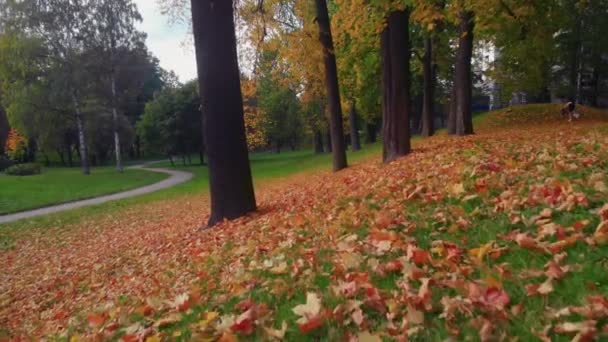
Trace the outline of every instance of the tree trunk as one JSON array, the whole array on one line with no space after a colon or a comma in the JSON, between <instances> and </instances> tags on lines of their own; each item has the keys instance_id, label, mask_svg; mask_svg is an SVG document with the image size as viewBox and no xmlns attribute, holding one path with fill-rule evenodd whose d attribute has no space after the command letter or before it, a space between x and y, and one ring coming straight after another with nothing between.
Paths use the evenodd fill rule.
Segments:
<instances>
[{"instance_id":1,"label":"tree trunk","mask_svg":"<svg viewBox=\"0 0 608 342\"><path fill-rule=\"evenodd\" d=\"M8 137L9 131L9 124L8 119L4 110L0 105L0 155L4 154L4 150L6 141Z\"/></svg>"},{"instance_id":2,"label":"tree trunk","mask_svg":"<svg viewBox=\"0 0 608 342\"><path fill-rule=\"evenodd\" d=\"M455 97L456 101L455 112L455 134L460 136L464 135L473 134L472 113L472 80L471 63L473 48L473 44L474 14L469 11L464 11L460 13L460 21L458 30L459 34L459 45L457 55L455 77Z\"/></svg>"},{"instance_id":3,"label":"tree trunk","mask_svg":"<svg viewBox=\"0 0 608 342\"><path fill-rule=\"evenodd\" d=\"M80 154L81 166L83 175L89 175L90 173L89 159L88 150L86 144L84 125L82 114L80 110L80 104L76 94L72 94L72 98L75 112L79 143Z\"/></svg>"},{"instance_id":4,"label":"tree trunk","mask_svg":"<svg viewBox=\"0 0 608 342\"><path fill-rule=\"evenodd\" d=\"M590 104L595 107L598 107L599 102L598 101L600 93L600 75L599 66L596 65L593 69L593 76L592 74L593 79L592 82L593 88L590 101Z\"/></svg>"},{"instance_id":5,"label":"tree trunk","mask_svg":"<svg viewBox=\"0 0 608 342\"><path fill-rule=\"evenodd\" d=\"M431 36L425 38L425 53L423 59L423 77L424 81L423 90L423 97L422 120L421 135L424 137L428 137L434 135L434 110L433 106L434 102L434 86L433 63L433 42Z\"/></svg>"},{"instance_id":6,"label":"tree trunk","mask_svg":"<svg viewBox=\"0 0 608 342\"><path fill-rule=\"evenodd\" d=\"M200 164L202 165L206 165L205 162L205 154L203 148L201 147L200 151L199 149L199 154Z\"/></svg>"},{"instance_id":7,"label":"tree trunk","mask_svg":"<svg viewBox=\"0 0 608 342\"><path fill-rule=\"evenodd\" d=\"M344 140L344 135L342 121L342 115L336 64L332 37L328 12L326 0L315 0L317 13L317 21L319 29L319 40L323 48L324 63L325 69L325 82L327 89L327 97L329 106L330 122L331 139L333 158L333 168L334 172L347 167L347 163Z\"/></svg>"},{"instance_id":8,"label":"tree trunk","mask_svg":"<svg viewBox=\"0 0 608 342\"><path fill-rule=\"evenodd\" d=\"M350 132L351 145L352 151L359 151L361 148L359 135L358 128L356 106L354 99L351 103L351 108L349 116Z\"/></svg>"},{"instance_id":9,"label":"tree trunk","mask_svg":"<svg viewBox=\"0 0 608 342\"><path fill-rule=\"evenodd\" d=\"M72 147L72 145L68 145L67 148L67 153L68 163L69 167L73 167Z\"/></svg>"},{"instance_id":10,"label":"tree trunk","mask_svg":"<svg viewBox=\"0 0 608 342\"><path fill-rule=\"evenodd\" d=\"M168 155L170 162L171 166L174 167L175 165L173 158L173 157L170 153L169 156Z\"/></svg>"},{"instance_id":11,"label":"tree trunk","mask_svg":"<svg viewBox=\"0 0 608 342\"><path fill-rule=\"evenodd\" d=\"M451 91L450 101L448 109L447 128L447 130L448 134L452 135L456 134L456 108L457 104L456 93L457 82L454 81Z\"/></svg>"},{"instance_id":12,"label":"tree trunk","mask_svg":"<svg viewBox=\"0 0 608 342\"><path fill-rule=\"evenodd\" d=\"M577 71L576 92L576 96L575 100L577 104L582 104L583 102L582 89L582 74L584 66L583 63L584 50L584 46L581 42L580 47L580 52L579 63L577 67Z\"/></svg>"},{"instance_id":13,"label":"tree trunk","mask_svg":"<svg viewBox=\"0 0 608 342\"><path fill-rule=\"evenodd\" d=\"M322 154L323 152L323 141L322 134L320 130L316 130L315 129L313 138L314 152L316 154Z\"/></svg>"},{"instance_id":14,"label":"tree trunk","mask_svg":"<svg viewBox=\"0 0 608 342\"><path fill-rule=\"evenodd\" d=\"M325 151L328 153L332 153L332 149L331 136L329 129L326 133L326 144Z\"/></svg>"},{"instance_id":15,"label":"tree trunk","mask_svg":"<svg viewBox=\"0 0 608 342\"><path fill-rule=\"evenodd\" d=\"M409 114L410 110L410 79L409 14L407 10L392 12L388 18L388 23L381 36L382 61L383 125L383 162L387 163L409 153L411 149L410 140Z\"/></svg>"},{"instance_id":16,"label":"tree trunk","mask_svg":"<svg viewBox=\"0 0 608 342\"><path fill-rule=\"evenodd\" d=\"M60 160L63 167L67 166L65 160L65 156L63 150L63 148L59 148L55 150L60 158Z\"/></svg>"},{"instance_id":17,"label":"tree trunk","mask_svg":"<svg viewBox=\"0 0 608 342\"><path fill-rule=\"evenodd\" d=\"M366 143L371 144L375 143L377 140L377 128L375 124L371 123L366 123Z\"/></svg>"},{"instance_id":18,"label":"tree trunk","mask_svg":"<svg viewBox=\"0 0 608 342\"><path fill-rule=\"evenodd\" d=\"M211 214L207 225L212 226L225 219L234 219L256 210L256 204L246 141L240 78L237 56L235 31L232 1L202 0L191 0L192 15L201 103L205 121L205 135L208 157L211 203Z\"/></svg>"},{"instance_id":19,"label":"tree trunk","mask_svg":"<svg viewBox=\"0 0 608 342\"><path fill-rule=\"evenodd\" d=\"M118 112L116 102L117 95L116 92L116 83L114 73L112 70L111 81L112 103L112 112L114 141L114 145L116 165L116 170L121 173L122 173L124 169L123 167L121 153L120 136L118 130L119 123L118 122Z\"/></svg>"}]
</instances>

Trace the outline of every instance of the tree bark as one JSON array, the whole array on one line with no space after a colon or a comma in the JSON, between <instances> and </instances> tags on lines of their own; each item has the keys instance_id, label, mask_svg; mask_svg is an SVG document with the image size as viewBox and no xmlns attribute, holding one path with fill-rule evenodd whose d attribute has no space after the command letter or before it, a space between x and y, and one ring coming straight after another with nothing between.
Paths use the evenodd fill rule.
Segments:
<instances>
[{"instance_id":1,"label":"tree bark","mask_svg":"<svg viewBox=\"0 0 608 342\"><path fill-rule=\"evenodd\" d=\"M114 137L114 145L116 165L116 170L121 173L124 171L121 154L120 136L118 130L119 123L118 122L118 113L116 101L117 96L116 89L116 82L115 78L114 71L112 71L111 80L112 104L113 131Z\"/></svg>"},{"instance_id":2,"label":"tree bark","mask_svg":"<svg viewBox=\"0 0 608 342\"><path fill-rule=\"evenodd\" d=\"M472 113L472 80L471 63L473 47L474 14L469 11L464 11L460 13L460 21L458 30L459 34L459 45L457 55L455 77L455 97L456 101L455 110L455 134L460 136L473 134Z\"/></svg>"},{"instance_id":3,"label":"tree bark","mask_svg":"<svg viewBox=\"0 0 608 342\"><path fill-rule=\"evenodd\" d=\"M237 56L235 31L232 1L206 0L191 0L192 15L200 95L205 121L205 135L208 159L211 201L211 214L207 225L212 226L225 219L234 219L256 210L256 204L246 141L240 78Z\"/></svg>"},{"instance_id":4,"label":"tree bark","mask_svg":"<svg viewBox=\"0 0 608 342\"><path fill-rule=\"evenodd\" d=\"M4 150L7 137L8 139L9 128L8 117L7 119L6 113L2 107L0 105L0 155L4 154Z\"/></svg>"},{"instance_id":5,"label":"tree bark","mask_svg":"<svg viewBox=\"0 0 608 342\"><path fill-rule=\"evenodd\" d=\"M456 108L457 104L456 93L457 82L455 80L454 82L451 91L450 101L448 109L447 128L447 130L448 134L452 135L456 134Z\"/></svg>"},{"instance_id":6,"label":"tree bark","mask_svg":"<svg viewBox=\"0 0 608 342\"><path fill-rule=\"evenodd\" d=\"M319 40L323 48L323 52L325 71L325 82L327 90L327 97L329 106L331 139L333 158L333 168L334 172L347 167L347 163L344 139L344 134L342 122L342 115L336 63L333 43L328 12L326 0L315 0L317 13L317 22L319 29Z\"/></svg>"},{"instance_id":7,"label":"tree bark","mask_svg":"<svg viewBox=\"0 0 608 342\"><path fill-rule=\"evenodd\" d=\"M352 151L360 151L361 147L358 129L357 117L356 108L356 104L354 100L351 103L351 109L349 115L350 134L351 144Z\"/></svg>"},{"instance_id":8,"label":"tree bark","mask_svg":"<svg viewBox=\"0 0 608 342\"><path fill-rule=\"evenodd\" d=\"M325 151L328 153L332 153L332 145L331 134L328 128L328 130L326 133L326 140Z\"/></svg>"},{"instance_id":9,"label":"tree bark","mask_svg":"<svg viewBox=\"0 0 608 342\"><path fill-rule=\"evenodd\" d=\"M377 140L377 128L375 124L371 123L366 123L366 143L371 144L376 142Z\"/></svg>"},{"instance_id":10,"label":"tree bark","mask_svg":"<svg viewBox=\"0 0 608 342\"><path fill-rule=\"evenodd\" d=\"M381 36L382 61L383 123L383 162L387 163L409 153L411 149L410 142L409 114L410 110L410 58L409 35L409 14L407 10L392 12L388 18L388 24Z\"/></svg>"},{"instance_id":11,"label":"tree bark","mask_svg":"<svg viewBox=\"0 0 608 342\"><path fill-rule=\"evenodd\" d=\"M90 173L89 159L88 150L86 143L86 139L83 119L82 114L80 110L80 104L77 96L73 92L72 99L75 112L76 122L79 142L80 156L82 172L85 175L89 175Z\"/></svg>"},{"instance_id":12,"label":"tree bark","mask_svg":"<svg viewBox=\"0 0 608 342\"><path fill-rule=\"evenodd\" d=\"M423 59L423 77L424 81L423 90L422 125L421 132L422 137L428 137L433 135L435 130L434 127L434 87L435 89L433 70L433 44L432 37L425 37L425 53Z\"/></svg>"},{"instance_id":13,"label":"tree bark","mask_svg":"<svg viewBox=\"0 0 608 342\"><path fill-rule=\"evenodd\" d=\"M320 130L316 130L315 129L313 138L314 152L316 154L322 154L323 152L323 139L322 134Z\"/></svg>"}]
</instances>

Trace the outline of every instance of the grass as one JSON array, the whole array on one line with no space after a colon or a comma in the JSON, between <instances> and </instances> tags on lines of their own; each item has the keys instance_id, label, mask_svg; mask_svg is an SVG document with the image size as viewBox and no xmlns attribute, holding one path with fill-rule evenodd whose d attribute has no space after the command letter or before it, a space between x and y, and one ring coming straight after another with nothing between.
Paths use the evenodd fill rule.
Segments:
<instances>
[{"instance_id":1,"label":"grass","mask_svg":"<svg viewBox=\"0 0 608 342\"><path fill-rule=\"evenodd\" d=\"M14 176L0 175L0 215L62 203L128 190L157 182L167 177L163 174L140 170L126 170L121 175L111 167L94 168L89 176L82 175L79 168L45 168L42 174L31 176Z\"/></svg>"},{"instance_id":2,"label":"grass","mask_svg":"<svg viewBox=\"0 0 608 342\"><path fill-rule=\"evenodd\" d=\"M194 194L206 194L208 190L208 169L197 164L183 166L180 162L176 163L173 168L168 161L149 166L160 168L171 168L191 172L194 176L192 180L167 189L135 197L48 215L6 224L0 226L0 249L5 249L11 246L19 230L38 229L45 229L49 227L67 226L85 218L95 217L97 215L110 215L127 209L136 205L141 205L161 200L171 199L190 196ZM320 170L331 170L332 159L330 154L322 154L318 155L309 150L297 150L278 154L266 152L262 153L255 153L250 156L255 187L264 186L264 182L299 173ZM377 156L381 153L382 147L380 143L363 146L362 150L355 152L348 151L347 155L349 164L356 164L363 160ZM94 169L94 175L104 170L111 175L115 176L111 167ZM3 180L4 176L0 176L0 186ZM78 176L78 171L74 169L74 175ZM46 168L44 172L51 170Z\"/></svg>"},{"instance_id":3,"label":"grass","mask_svg":"<svg viewBox=\"0 0 608 342\"><path fill-rule=\"evenodd\" d=\"M369 159L361 168L334 175L310 175L310 184L288 194L276 192L277 208L232 226L228 223L218 229L191 235L185 252L168 242L174 256L182 255L188 262L158 268L168 273L187 273L190 267L205 274L199 285L203 299L168 325L158 325L155 338L182 341L203 339L202 318L212 311L223 316L241 315L238 303L249 300L271 309L271 319L259 324L279 328L282 321L288 322L285 341L344 340L362 330L374 332L388 341L386 314L375 306L364 303L365 324L358 328L338 306L353 300L367 301L369 287L375 288L388 305L390 299L399 322L407 311L399 304L417 302L422 282L407 271L385 272L379 266L400 258L408 268L414 266L407 247L415 247L429 253L434 262L422 261L418 271L432 280L431 306L423 310L425 321L409 339L414 341L457 340L478 340L480 328L474 323L478 317L492 322L492 340L513 335L525 341L538 339L534 332L563 322L549 317L547 309L583 305L590 295L606 295L608 291L608 268L605 248L586 244L601 220L597 210L604 205L606 193L587 181L591 175L600 175L603 183L608 181L605 127L574 127L564 135L560 127L549 127L528 132L523 125L502 133L494 124L512 125L512 113L521 113L525 122L534 125L539 116L552 113L550 108L531 107L529 114L517 106L513 110L477 116L476 123L483 133L469 139L442 137L424 146L428 150L385 166L378 165L379 143L348 155L351 165ZM184 223L169 213L184 209L183 216L197 216L188 203L200 200L207 190L207 169L200 166L175 166L196 174L193 181L153 194L42 218L35 224L38 228L84 217L161 199L171 199L158 218L137 207L122 216L112 214L124 235L132 228L158 221L170 231L160 236L163 246ZM505 235L518 229L546 245L561 240L560 234L576 236L575 223L586 220L590 223L580 231L584 236L565 248L563 265L573 266L572 271L553 282L555 289L544 296L527 294L526 286L543 282L545 276L529 278L521 276L523 271L534 269L540 270L562 250L549 253L526 248ZM297 151L279 154L261 153L250 156L256 187L264 187L266 182L298 173L331 169L331 156ZM298 329L292 307L304 303L307 291L318 294L329 313L321 326L305 335ZM538 185L556 186L557 181L565 191L583 193L589 203L575 205L568 209L557 209L574 197L564 196L552 205L546 192L534 191ZM562 233L539 237L541 223L529 224L512 220L530 218L552 207L551 221L563 229ZM351 299L334 292L334 286L350 279L347 273L370 275ZM470 310L464 300L451 318L452 326L460 328L460 335L450 336L446 317L441 317L444 297L452 300L471 299ZM484 302L493 298L478 297L473 285L483 289L504 290L510 298L505 310ZM347 272L341 260L346 250L338 243L357 236L349 248L366 260ZM147 327L175 313L168 309L147 317L133 315L125 326L140 323ZM28 239L13 229L0 230L0 250L11 244L10 238ZM274 273L261 265L270 260L285 260L290 272ZM396 238L389 252L379 252L372 242L388 235ZM123 312L131 312L137 300L125 294L114 300ZM473 251L491 242L503 252L474 257ZM501 196L508 188L517 200L498 211ZM245 340L266 340L265 332L259 327L250 334L241 336ZM422 194L406 200L405 195L422 183ZM457 248L456 261L448 260L448 243ZM120 260L124 265L112 264L111 276L123 266L130 270L128 260ZM564 341L572 338L552 331L551 340ZM312 194L320 197L313 206L301 200ZM449 186L462 183L464 194L454 194ZM137 249L137 241L130 246L142 258L150 249ZM86 318L79 318L81 332L88 331ZM606 316L597 321L598 330L606 327ZM482 178L488 188L482 191L475 186ZM113 334L116 340L128 330L123 327ZM358 177L356 184L344 181L346 176ZM511 310L518 304L523 305L521 314ZM99 234L112 228L99 224ZM14 227L33 227L30 223L17 223ZM552 157L543 158L538 152L543 150ZM299 264L300 272L294 273L292 267ZM155 268L162 262L144 264ZM16 253L28 246L16 246ZM605 333L597 336L599 340L608 337ZM500 171L490 166L498 162ZM440 173L432 168L445 167ZM533 145L529 133L535 133ZM151 227L140 232L156 231ZM289 239L296 243L281 244ZM246 291L235 291L245 285Z\"/></svg>"}]
</instances>

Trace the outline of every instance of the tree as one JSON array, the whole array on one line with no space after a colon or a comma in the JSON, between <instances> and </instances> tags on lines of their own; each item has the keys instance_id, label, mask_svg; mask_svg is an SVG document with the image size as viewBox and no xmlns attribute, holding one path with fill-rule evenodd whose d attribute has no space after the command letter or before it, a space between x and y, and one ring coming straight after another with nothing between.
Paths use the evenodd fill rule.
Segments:
<instances>
[{"instance_id":1,"label":"tree","mask_svg":"<svg viewBox=\"0 0 608 342\"><path fill-rule=\"evenodd\" d=\"M472 79L471 64L473 48L474 13L467 10L462 10L459 14L459 21L458 28L459 40L455 69L454 94L456 96L452 99L455 101L454 112L449 113L454 116L455 124L455 129L454 134L459 135L464 135L473 134L472 111Z\"/></svg>"},{"instance_id":2,"label":"tree","mask_svg":"<svg viewBox=\"0 0 608 342\"><path fill-rule=\"evenodd\" d=\"M342 121L342 114L335 55L326 0L315 0L317 15L316 19L319 29L319 41L323 47L323 51L325 71L325 79L327 90L327 97L329 109L331 140L333 159L333 170L338 171L347 167L346 155Z\"/></svg>"},{"instance_id":3,"label":"tree","mask_svg":"<svg viewBox=\"0 0 608 342\"><path fill-rule=\"evenodd\" d=\"M89 159L85 127L85 116L83 112L83 99L86 88L87 70L86 65L88 61L82 57L87 43L90 38L94 26L91 14L91 0L62 1L58 0L26 0L18 2L8 2L12 16L2 17L0 23L9 32L17 32L25 36L31 36L39 41L45 53L36 56L40 63L51 67L55 72L45 75L47 84L57 91L61 90L60 98L69 98L77 129L81 164L83 174L90 174Z\"/></svg>"},{"instance_id":4,"label":"tree","mask_svg":"<svg viewBox=\"0 0 608 342\"><path fill-rule=\"evenodd\" d=\"M4 149L5 143L9 133L9 126L7 117L3 107L1 105L1 100L0 103L0 155L4 154Z\"/></svg>"},{"instance_id":5,"label":"tree","mask_svg":"<svg viewBox=\"0 0 608 342\"><path fill-rule=\"evenodd\" d=\"M211 214L208 225L212 226L224 219L234 219L256 209L256 204L247 150L243 112L243 106L237 57L235 32L232 1L191 0L192 18L202 110L205 116L205 136L208 155L211 201Z\"/></svg>"},{"instance_id":6,"label":"tree","mask_svg":"<svg viewBox=\"0 0 608 342\"><path fill-rule=\"evenodd\" d=\"M409 37L409 14L408 9L392 11L388 17L386 26L381 35L383 77L382 81L383 99L383 160L385 164L409 153L411 149L410 142L410 127L409 123L410 99L410 74L409 65L410 58Z\"/></svg>"},{"instance_id":7,"label":"tree","mask_svg":"<svg viewBox=\"0 0 608 342\"><path fill-rule=\"evenodd\" d=\"M98 0L93 2L93 12L95 27L95 39L94 44L101 49L104 60L100 60L100 64L107 64L106 74L111 92L110 105L112 113L114 145L115 153L116 167L117 171L122 172L123 170L119 129L119 96L117 92L117 76L119 49L124 48L128 48L137 43L137 40L141 38L141 34L136 31L134 25L135 21L141 21L141 17L137 10L136 6L129 0Z\"/></svg>"}]
</instances>

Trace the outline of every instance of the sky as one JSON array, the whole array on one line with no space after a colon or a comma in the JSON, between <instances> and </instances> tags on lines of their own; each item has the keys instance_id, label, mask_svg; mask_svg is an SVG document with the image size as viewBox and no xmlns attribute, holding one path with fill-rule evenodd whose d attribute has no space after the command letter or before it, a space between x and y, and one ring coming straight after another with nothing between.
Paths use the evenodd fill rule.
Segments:
<instances>
[{"instance_id":1,"label":"sky","mask_svg":"<svg viewBox=\"0 0 608 342\"><path fill-rule=\"evenodd\" d=\"M196 62L193 47L183 43L188 39L188 29L185 25L173 24L169 24L169 18L161 14L160 10L155 0L134 0L143 18L143 22L137 24L138 29L148 34L146 42L149 50L160 60L160 66L169 71L174 71L178 76L181 82L185 82L196 77Z\"/></svg>"}]
</instances>

